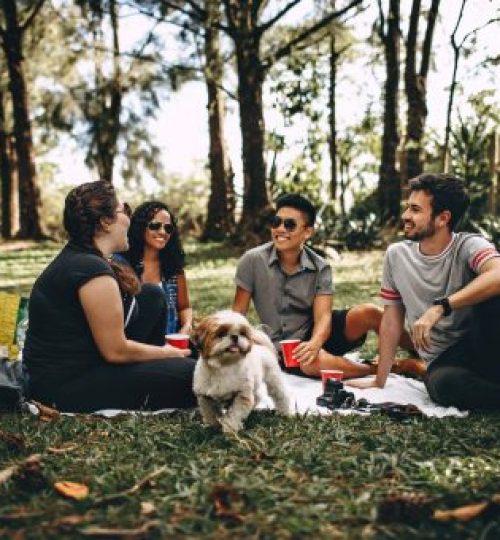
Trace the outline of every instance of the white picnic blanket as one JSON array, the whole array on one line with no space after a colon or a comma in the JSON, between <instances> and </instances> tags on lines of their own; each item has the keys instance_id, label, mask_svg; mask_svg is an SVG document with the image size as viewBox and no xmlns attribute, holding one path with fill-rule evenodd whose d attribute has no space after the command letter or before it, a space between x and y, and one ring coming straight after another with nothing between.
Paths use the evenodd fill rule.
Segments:
<instances>
[{"instance_id":1,"label":"white picnic blanket","mask_svg":"<svg viewBox=\"0 0 500 540\"><path fill-rule=\"evenodd\" d=\"M461 411L454 407L447 407L439 406L430 399L423 382L391 373L383 389L373 388L363 390L345 386L346 390L353 392L356 399L365 398L371 403L393 402L403 405L409 404L414 405L420 409L424 415L431 417L438 417L453 416L464 417L468 415L468 411ZM332 411L316 405L316 398L323 393L322 381L286 374L286 383L295 403L295 410L299 413L333 414L332 412L343 414L357 414L357 412L349 409Z\"/></svg>"},{"instance_id":2,"label":"white picnic blanket","mask_svg":"<svg viewBox=\"0 0 500 540\"><path fill-rule=\"evenodd\" d=\"M453 407L443 407L432 402L422 382L402 376L391 374L384 389L374 389L361 390L349 387L345 389L354 392L356 399L365 398L371 403L394 402L402 405L411 404L417 406L426 416L439 417L453 416L462 417L469 415L467 411L461 411ZM321 414L325 415L337 413L342 414L360 414L357 410L341 409L333 411L316 405L316 398L323 393L321 380L302 377L284 373L284 378L292 400L293 409L299 414ZM154 415L169 413L176 409L165 409L157 411L128 411L116 409L105 409L92 413L109 418L122 414L150 414ZM272 408L273 404L269 399L260 404L258 408ZM38 414L38 410L35 405L29 404L30 411L34 414ZM70 412L62 414L72 415Z\"/></svg>"}]
</instances>

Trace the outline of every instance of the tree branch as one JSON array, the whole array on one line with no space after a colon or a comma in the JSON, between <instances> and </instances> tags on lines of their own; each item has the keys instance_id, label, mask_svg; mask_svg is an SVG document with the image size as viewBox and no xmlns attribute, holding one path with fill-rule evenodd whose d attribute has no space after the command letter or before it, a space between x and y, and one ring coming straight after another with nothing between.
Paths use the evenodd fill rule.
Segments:
<instances>
[{"instance_id":1,"label":"tree branch","mask_svg":"<svg viewBox=\"0 0 500 540\"><path fill-rule=\"evenodd\" d=\"M31 12L27 17L24 23L20 25L20 29L23 33L32 23L34 19L42 7L45 1L46 0L38 0L38 1L33 8Z\"/></svg>"},{"instance_id":2,"label":"tree branch","mask_svg":"<svg viewBox=\"0 0 500 540\"><path fill-rule=\"evenodd\" d=\"M276 61L289 54L293 48L299 43L305 40L319 30L330 23L332 21L340 17L353 8L361 4L363 0L351 0L351 2L345 7L337 11L333 12L309 28L304 31L295 38L290 41L276 52L268 56L263 62L263 69L266 70L270 68Z\"/></svg>"},{"instance_id":3,"label":"tree branch","mask_svg":"<svg viewBox=\"0 0 500 540\"><path fill-rule=\"evenodd\" d=\"M428 73L430 61L433 34L439 8L440 0L432 0L431 8L429 10L427 26L423 44L421 65L420 72L420 77L426 78Z\"/></svg>"},{"instance_id":4,"label":"tree branch","mask_svg":"<svg viewBox=\"0 0 500 540\"><path fill-rule=\"evenodd\" d=\"M299 3L302 1L300 0L293 0L288 4L279 12L273 17L269 20L258 26L256 30L259 35L263 34L266 31L271 27L289 11Z\"/></svg>"},{"instance_id":5,"label":"tree branch","mask_svg":"<svg viewBox=\"0 0 500 540\"><path fill-rule=\"evenodd\" d=\"M378 32L377 32L382 42L384 43L387 37L386 38L385 29L385 17L382 5L382 0L377 0L380 22L380 26Z\"/></svg>"}]
</instances>

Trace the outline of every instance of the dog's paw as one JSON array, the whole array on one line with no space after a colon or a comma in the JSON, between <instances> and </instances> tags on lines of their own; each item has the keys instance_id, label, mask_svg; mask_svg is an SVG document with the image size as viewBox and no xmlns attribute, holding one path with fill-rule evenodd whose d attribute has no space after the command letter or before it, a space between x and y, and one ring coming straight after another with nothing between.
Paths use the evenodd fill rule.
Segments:
<instances>
[{"instance_id":1,"label":"dog's paw","mask_svg":"<svg viewBox=\"0 0 500 540\"><path fill-rule=\"evenodd\" d=\"M225 418L224 417L221 421L222 431L227 434L236 433L242 429L243 428L243 424L241 421L229 420Z\"/></svg>"}]
</instances>

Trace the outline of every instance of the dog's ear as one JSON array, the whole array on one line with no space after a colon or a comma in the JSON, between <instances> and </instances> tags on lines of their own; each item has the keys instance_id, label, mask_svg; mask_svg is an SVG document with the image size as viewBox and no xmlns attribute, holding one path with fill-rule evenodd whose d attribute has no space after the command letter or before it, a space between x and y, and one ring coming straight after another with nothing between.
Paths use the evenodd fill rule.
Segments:
<instances>
[{"instance_id":1,"label":"dog's ear","mask_svg":"<svg viewBox=\"0 0 500 540\"><path fill-rule=\"evenodd\" d=\"M264 346L271 350L274 354L275 352L274 346L271 340L266 333L262 330L258 328L251 327L251 331L250 336L252 343Z\"/></svg>"},{"instance_id":2,"label":"dog's ear","mask_svg":"<svg viewBox=\"0 0 500 540\"><path fill-rule=\"evenodd\" d=\"M211 347L211 343L212 339L209 337L214 335L214 326L215 322L213 317L208 316L201 320L196 326L191 337L197 348L201 351L202 357L207 358L209 355L209 350Z\"/></svg>"}]
</instances>

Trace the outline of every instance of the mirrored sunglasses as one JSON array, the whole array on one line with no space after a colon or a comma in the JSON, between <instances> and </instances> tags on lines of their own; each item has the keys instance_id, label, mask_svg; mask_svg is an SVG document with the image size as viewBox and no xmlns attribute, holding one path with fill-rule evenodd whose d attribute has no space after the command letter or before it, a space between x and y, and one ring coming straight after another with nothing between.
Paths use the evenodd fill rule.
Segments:
<instances>
[{"instance_id":1,"label":"mirrored sunglasses","mask_svg":"<svg viewBox=\"0 0 500 540\"><path fill-rule=\"evenodd\" d=\"M270 224L271 228L275 229L283 225L285 229L289 232L293 232L297 227L297 221L292 218L286 218L284 219L279 216L275 215L270 220Z\"/></svg>"},{"instance_id":2,"label":"mirrored sunglasses","mask_svg":"<svg viewBox=\"0 0 500 540\"><path fill-rule=\"evenodd\" d=\"M147 224L147 228L152 231L157 231L161 229L163 227L164 232L167 234L172 234L175 228L173 224L169 223L164 223L157 221L152 221Z\"/></svg>"}]
</instances>

